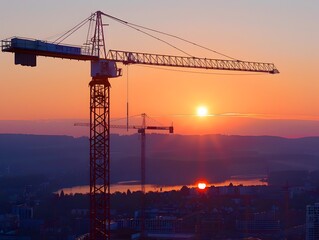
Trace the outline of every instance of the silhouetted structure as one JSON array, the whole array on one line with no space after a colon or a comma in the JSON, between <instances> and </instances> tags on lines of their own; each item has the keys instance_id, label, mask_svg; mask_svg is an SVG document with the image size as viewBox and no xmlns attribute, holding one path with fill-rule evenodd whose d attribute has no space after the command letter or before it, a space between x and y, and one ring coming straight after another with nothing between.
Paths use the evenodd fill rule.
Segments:
<instances>
[{"instance_id":1,"label":"silhouetted structure","mask_svg":"<svg viewBox=\"0 0 319 240\"><path fill-rule=\"evenodd\" d=\"M117 69L116 62L127 64L141 64L161 66L224 70L238 71L259 72L275 74L279 72L272 63L266 63L242 61L234 59L228 60L200 58L191 56L185 57L112 50L109 50L107 55L105 46L102 16L106 16L114 20L140 31L144 27L132 24L99 11L98 11L61 36L55 42L51 43L43 41L18 38L6 39L1 42L2 52L15 52L15 64L20 64L24 66L36 66L36 56L43 56L82 60L91 60L91 66L90 99L90 201L91 225L90 236L91 240L99 240L110 239L110 143L110 102L110 87L109 78L119 77L121 74L121 70ZM80 47L59 44L77 30L83 26L86 22L90 22L86 46ZM91 27L93 30L93 36L91 33ZM156 30L148 29L151 32Z\"/></svg>"},{"instance_id":2,"label":"silhouetted structure","mask_svg":"<svg viewBox=\"0 0 319 240\"><path fill-rule=\"evenodd\" d=\"M315 240L319 239L319 203L317 203L313 205L307 205L306 210L306 240Z\"/></svg>"}]
</instances>

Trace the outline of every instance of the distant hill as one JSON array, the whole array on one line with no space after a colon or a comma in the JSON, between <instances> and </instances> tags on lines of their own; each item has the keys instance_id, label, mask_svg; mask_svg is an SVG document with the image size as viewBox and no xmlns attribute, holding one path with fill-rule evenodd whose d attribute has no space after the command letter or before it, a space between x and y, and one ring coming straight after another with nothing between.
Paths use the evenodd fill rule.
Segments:
<instances>
[{"instance_id":1,"label":"distant hill","mask_svg":"<svg viewBox=\"0 0 319 240\"><path fill-rule=\"evenodd\" d=\"M199 178L205 178L212 182L224 181L234 175L264 175L269 172L278 171L297 170L314 171L319 169L319 137L312 137L291 139L267 136L238 136L212 135L194 136L149 134L147 138L147 182L160 185L190 184ZM87 184L89 177L89 140L85 137L77 138L66 136L55 136L8 134L0 134L0 176L22 176L39 174L58 181L63 186ZM112 182L140 180L140 147L139 134L125 136L111 135L111 178Z\"/></svg>"}]
</instances>

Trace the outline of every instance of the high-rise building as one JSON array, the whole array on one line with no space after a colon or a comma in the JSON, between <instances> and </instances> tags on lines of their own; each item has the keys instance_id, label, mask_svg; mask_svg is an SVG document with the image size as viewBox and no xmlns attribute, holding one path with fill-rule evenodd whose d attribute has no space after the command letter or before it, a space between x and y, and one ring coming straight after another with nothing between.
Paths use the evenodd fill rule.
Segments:
<instances>
[{"instance_id":1,"label":"high-rise building","mask_svg":"<svg viewBox=\"0 0 319 240\"><path fill-rule=\"evenodd\" d=\"M319 239L319 203L315 203L314 205L307 205L306 210L306 240L315 240Z\"/></svg>"}]
</instances>

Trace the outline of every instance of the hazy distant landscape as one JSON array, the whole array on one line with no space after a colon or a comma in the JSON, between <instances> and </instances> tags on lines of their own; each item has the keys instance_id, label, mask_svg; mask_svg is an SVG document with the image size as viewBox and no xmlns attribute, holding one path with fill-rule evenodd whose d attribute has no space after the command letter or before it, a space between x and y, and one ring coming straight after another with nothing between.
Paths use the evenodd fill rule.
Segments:
<instances>
[{"instance_id":1,"label":"hazy distant landscape","mask_svg":"<svg viewBox=\"0 0 319 240\"><path fill-rule=\"evenodd\" d=\"M211 183L224 181L234 176L240 175L245 176L258 176L280 171L299 171L312 172L319 169L319 137L312 137L293 139L265 136L235 136L215 135L193 136L149 134L147 138L147 184L174 185L192 184L200 178L205 178ZM31 176L54 182L56 186L64 187L88 184L89 174L89 140L85 137L77 138L66 136L59 136L0 134L0 174L2 178L13 177L24 177ZM139 134L123 136L117 135L111 135L111 183L136 180L140 180L140 147Z\"/></svg>"}]
</instances>

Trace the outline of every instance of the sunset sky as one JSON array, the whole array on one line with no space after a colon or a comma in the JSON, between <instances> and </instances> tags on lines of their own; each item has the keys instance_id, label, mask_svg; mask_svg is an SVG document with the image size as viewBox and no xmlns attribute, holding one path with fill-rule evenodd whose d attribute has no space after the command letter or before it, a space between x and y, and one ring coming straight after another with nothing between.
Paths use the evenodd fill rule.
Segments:
<instances>
[{"instance_id":1,"label":"sunset sky","mask_svg":"<svg viewBox=\"0 0 319 240\"><path fill-rule=\"evenodd\" d=\"M249 0L217 1L212 0L190 1L169 0L157 1L142 0L130 1L43 0L2 0L0 11L0 39L18 36L50 41L71 28L94 12L99 10L132 23L148 27L179 36L240 60L267 62L273 62L280 71L277 75L183 69L156 68L138 65L129 67L120 65L123 69L123 77L111 79L111 118L122 118L126 115L127 88L127 80L129 84L129 95L130 115L136 115L144 112L165 125L173 123L177 134L230 134L253 135L274 135L294 137L319 135L319 73L318 69L319 49L319 1L274 0L262 1ZM0 52L0 133L70 134L77 136L86 133L87 129L75 130L71 123L75 121L85 121L89 116L89 99L90 63L39 57L37 67L33 68L14 65L14 54ZM177 55L183 55L175 49L126 27L105 17L103 22L109 24L105 29L107 48L122 50ZM174 45L195 56L211 58L224 58L224 57L166 37L159 36ZM65 43L80 45L85 41L87 27L69 39ZM195 116L198 106L206 106L209 114L216 116L201 117Z\"/></svg>"}]
</instances>

